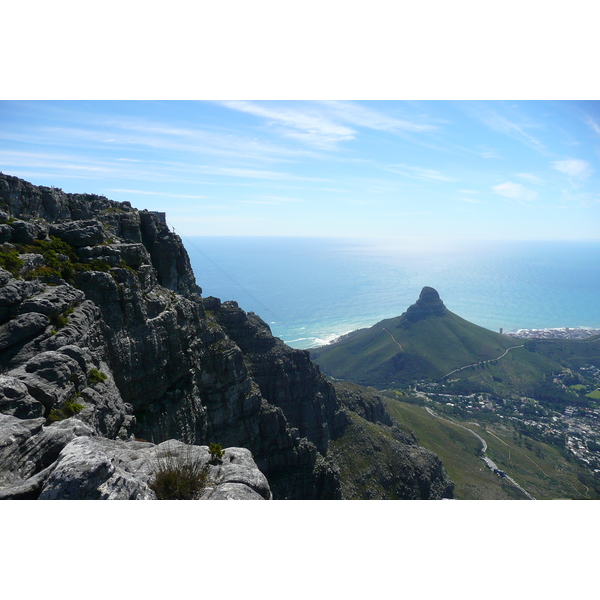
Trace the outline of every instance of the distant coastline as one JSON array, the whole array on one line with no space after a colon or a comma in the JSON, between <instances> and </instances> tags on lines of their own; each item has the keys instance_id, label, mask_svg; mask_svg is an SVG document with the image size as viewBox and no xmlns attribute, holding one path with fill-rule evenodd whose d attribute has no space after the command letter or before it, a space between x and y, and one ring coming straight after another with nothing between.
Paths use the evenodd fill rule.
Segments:
<instances>
[{"instance_id":1,"label":"distant coastline","mask_svg":"<svg viewBox=\"0 0 600 600\"><path fill-rule=\"evenodd\" d=\"M390 246L377 240L324 238L280 238L194 237L189 249L193 268L204 295L237 301L246 312L254 312L267 322L275 335L295 349L308 349L325 345L348 332L369 327L382 320L400 315L416 301L423 286L432 286L441 294L448 309L470 322L492 331L517 332L521 329L577 328L581 326L600 329L600 317L597 300L600 289L600 243L551 242L466 242L462 244L447 244L424 251L406 245Z\"/></svg>"},{"instance_id":2,"label":"distant coastline","mask_svg":"<svg viewBox=\"0 0 600 600\"><path fill-rule=\"evenodd\" d=\"M590 337L600 335L600 329L596 328L582 327L577 327L573 328L567 327L561 327L557 328L525 328L514 331L502 331L503 334L512 337L522 339L586 339ZM322 340L316 345L307 349L312 350L335 343L343 339L349 335L361 329L356 329L337 336L333 336L329 341Z\"/></svg>"},{"instance_id":3,"label":"distant coastline","mask_svg":"<svg viewBox=\"0 0 600 600\"><path fill-rule=\"evenodd\" d=\"M584 327L571 328L567 327L559 328L531 329L519 329L513 332L504 332L504 334L513 337L523 339L585 339L593 336L600 335L600 329Z\"/></svg>"}]
</instances>

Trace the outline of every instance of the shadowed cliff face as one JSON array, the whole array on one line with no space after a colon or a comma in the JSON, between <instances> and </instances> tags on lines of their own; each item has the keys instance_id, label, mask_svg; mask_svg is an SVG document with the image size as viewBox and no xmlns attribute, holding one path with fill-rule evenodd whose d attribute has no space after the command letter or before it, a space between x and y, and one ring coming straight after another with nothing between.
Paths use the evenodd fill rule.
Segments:
<instances>
[{"instance_id":1,"label":"shadowed cliff face","mask_svg":"<svg viewBox=\"0 0 600 600\"><path fill-rule=\"evenodd\" d=\"M15 478L37 478L26 490L41 490L42 471L50 468L63 446L82 434L122 440L142 439L157 444L173 438L195 446L214 442L248 449L269 481L274 498L341 498L338 465L327 455L330 441L342 435L348 421L343 404L306 351L289 349L256 314L243 312L236 303L201 297L182 240L168 229L163 214L138 210L96 195L68 194L53 188L38 187L17 178L0 174L0 246L2 261L0 271L0 412L36 425L24 430L22 449L31 435L47 435L49 417L59 412L64 418L74 403L78 404L76 419L67 418L59 436L55 434L36 451L15 450Z\"/></svg>"},{"instance_id":2,"label":"shadowed cliff face","mask_svg":"<svg viewBox=\"0 0 600 600\"><path fill-rule=\"evenodd\" d=\"M339 498L340 490L336 467L323 459L329 438L329 420L339 404L323 379L315 386L309 382L320 374L303 352L290 349L281 343L261 359L261 370L270 374L268 386L259 375L266 396L250 371L247 358L225 326L235 332L248 331L247 340L240 333L239 342L257 345L262 337L249 316L238 308L234 318L218 299L202 299L181 240L167 228L163 214L134 210L126 203L118 203L96 195L66 194L60 190L34 186L18 178L1 175L0 184L0 223L7 242L22 255L35 256L30 270L25 264L16 277L3 270L4 285L0 293L0 309L4 318L0 326L1 363L3 372L24 396L15 410L24 417L47 417L74 397L84 407L78 415L85 424L94 426L99 435L126 439L132 436L157 443L174 438L190 444L218 443L249 448L262 471L283 483L273 489L274 497L305 498ZM57 272L48 252L36 255L38 244L53 239L66 243L70 256L61 255ZM90 387L85 375L93 368L105 374L107 379ZM67 354L67 346L81 352L79 364ZM39 356L46 357L43 370L33 365ZM321 387L329 403L324 410ZM115 415L107 426L107 414ZM267 342L275 340L268 331Z\"/></svg>"},{"instance_id":3,"label":"shadowed cliff face","mask_svg":"<svg viewBox=\"0 0 600 600\"><path fill-rule=\"evenodd\" d=\"M409 307L404 315L405 319L411 322L415 322L421 320L434 316L442 316L446 314L447 310L437 291L433 288L429 287L424 287L421 292L418 301Z\"/></svg>"}]
</instances>

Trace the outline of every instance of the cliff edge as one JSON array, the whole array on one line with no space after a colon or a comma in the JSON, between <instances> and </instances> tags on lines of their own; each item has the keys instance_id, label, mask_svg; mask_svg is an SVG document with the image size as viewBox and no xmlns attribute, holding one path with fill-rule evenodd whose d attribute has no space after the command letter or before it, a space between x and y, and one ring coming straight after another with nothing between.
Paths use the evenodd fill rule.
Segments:
<instances>
[{"instance_id":1,"label":"cliff edge","mask_svg":"<svg viewBox=\"0 0 600 600\"><path fill-rule=\"evenodd\" d=\"M168 228L164 214L137 209L98 195L65 193L58 189L38 186L0 173L0 454L0 498L120 497L148 498L149 467L164 443L179 444L204 457L208 443L217 442L228 448L223 456L244 465L245 474L240 483L215 472L215 479L230 486L224 491L211 493L210 497L332 499L342 497L339 468L329 449L331 440L341 437L350 422L347 407L306 351L291 349L272 335L268 325L256 315L242 311L235 303L202 297L181 239Z\"/></svg>"}]
</instances>

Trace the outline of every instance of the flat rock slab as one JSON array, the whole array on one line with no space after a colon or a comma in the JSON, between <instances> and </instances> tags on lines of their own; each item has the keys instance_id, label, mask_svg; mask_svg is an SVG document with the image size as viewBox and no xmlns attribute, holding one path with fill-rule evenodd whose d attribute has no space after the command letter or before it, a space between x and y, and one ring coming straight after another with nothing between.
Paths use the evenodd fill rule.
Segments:
<instances>
[{"instance_id":1,"label":"flat rock slab","mask_svg":"<svg viewBox=\"0 0 600 600\"><path fill-rule=\"evenodd\" d=\"M258 469L249 450L241 448L227 448L220 462L211 465L207 446L195 446L172 440L156 445L146 442L112 440L100 437L78 437L65 446L58 457L54 467L43 483L39 499L156 499L156 495L150 487L155 474L167 460L169 464L180 464L193 461L208 471L208 481L204 492L199 499L207 500L230 499L248 500L273 499L266 477ZM22 482L16 491L22 494L31 487Z\"/></svg>"}]
</instances>

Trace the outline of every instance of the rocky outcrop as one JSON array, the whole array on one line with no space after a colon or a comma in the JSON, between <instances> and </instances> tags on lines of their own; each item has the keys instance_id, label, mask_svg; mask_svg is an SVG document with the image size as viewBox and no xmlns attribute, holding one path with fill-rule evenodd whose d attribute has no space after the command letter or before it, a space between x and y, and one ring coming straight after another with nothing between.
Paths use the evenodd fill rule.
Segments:
<instances>
[{"instance_id":1,"label":"rocky outcrop","mask_svg":"<svg viewBox=\"0 0 600 600\"><path fill-rule=\"evenodd\" d=\"M34 186L17 178L0 174L0 278L0 410L6 432L6 459L0 454L0 489L6 497L73 498L152 498L148 490L149 464L167 441L176 440L189 451L204 456L203 446L214 441L227 448L225 457L239 457L223 463L222 482L210 492L210 498L259 497L319 499L342 498L339 468L329 451L330 442L342 435L348 424L347 409L306 351L291 349L272 335L268 325L253 313L246 313L234 303L202 297L181 239L169 229L163 213L140 211L98 195L66 194L61 190ZM364 417L385 421L385 415L369 400ZM233 474L243 466L254 474L238 482ZM246 485L251 478L260 479L266 475L270 484Z\"/></svg>"},{"instance_id":2,"label":"rocky outcrop","mask_svg":"<svg viewBox=\"0 0 600 600\"><path fill-rule=\"evenodd\" d=\"M374 388L367 388L349 383L335 382L335 388L336 394L346 408L364 419L373 423L380 423L389 426L393 425L391 417L387 411L383 401L381 397Z\"/></svg>"},{"instance_id":3,"label":"rocky outcrop","mask_svg":"<svg viewBox=\"0 0 600 600\"><path fill-rule=\"evenodd\" d=\"M42 420L20 420L0 414L0 459L6 472L13 476L0 483L6 484L0 489L0 499L69 499L73 500L102 499L150 500L157 499L154 483L158 472L193 464L198 473L206 472L203 484L196 499L273 499L266 477L258 470L249 450L241 448L228 448L218 463L212 460L207 446L190 446L176 440L170 440L157 445L145 442L114 440L97 436L78 419L43 428Z\"/></svg>"},{"instance_id":4,"label":"rocky outcrop","mask_svg":"<svg viewBox=\"0 0 600 600\"><path fill-rule=\"evenodd\" d=\"M433 288L425 286L422 290L418 299L415 304L411 305L407 310L404 316L409 322L414 322L428 318L432 316L442 316L448 312L437 291Z\"/></svg>"},{"instance_id":5,"label":"rocky outcrop","mask_svg":"<svg viewBox=\"0 0 600 600\"><path fill-rule=\"evenodd\" d=\"M440 499L453 497L454 484L445 471L439 458L432 452L419 446L415 436L401 430L396 426L391 427L381 424L375 426L352 411L347 412L348 423L342 436L332 442L330 453L340 468L343 494L346 499Z\"/></svg>"}]
</instances>

